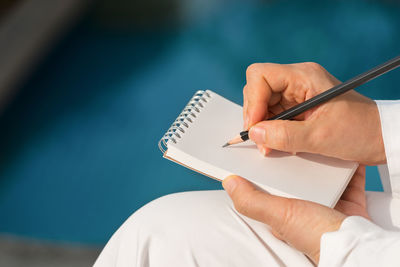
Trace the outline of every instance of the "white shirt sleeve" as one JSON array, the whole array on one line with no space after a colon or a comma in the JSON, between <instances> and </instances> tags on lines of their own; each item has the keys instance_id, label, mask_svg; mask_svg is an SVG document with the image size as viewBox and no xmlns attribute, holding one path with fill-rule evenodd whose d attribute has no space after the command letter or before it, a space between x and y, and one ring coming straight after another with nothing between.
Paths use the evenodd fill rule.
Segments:
<instances>
[{"instance_id":1,"label":"white shirt sleeve","mask_svg":"<svg viewBox=\"0 0 400 267\"><path fill-rule=\"evenodd\" d=\"M330 267L334 266L349 267L357 266L370 267L383 266L388 267L395 266L399 266L400 260L400 232L396 232L386 231L364 218L356 216L352 216L345 219L338 231L324 234L321 239L320 261L319 264L320 267Z\"/></svg>"},{"instance_id":2,"label":"white shirt sleeve","mask_svg":"<svg viewBox=\"0 0 400 267\"><path fill-rule=\"evenodd\" d=\"M319 266L323 267L340 266L348 267L351 266L400 266L400 232L387 231L362 217L352 216L344 220L339 230L334 232L325 233L321 238L320 259ZM380 115L382 132L387 160L387 168L381 166L380 170L386 170L388 179L381 177L386 191L391 191L393 198L400 198L400 101L376 101Z\"/></svg>"},{"instance_id":3,"label":"white shirt sleeve","mask_svg":"<svg viewBox=\"0 0 400 267\"><path fill-rule=\"evenodd\" d=\"M396 101L376 101L378 108L380 116L381 122L382 133L387 161L387 168L389 176L390 181L390 185L393 197L398 198L400 197L400 101L398 100ZM385 183L383 180L383 184Z\"/></svg>"}]
</instances>

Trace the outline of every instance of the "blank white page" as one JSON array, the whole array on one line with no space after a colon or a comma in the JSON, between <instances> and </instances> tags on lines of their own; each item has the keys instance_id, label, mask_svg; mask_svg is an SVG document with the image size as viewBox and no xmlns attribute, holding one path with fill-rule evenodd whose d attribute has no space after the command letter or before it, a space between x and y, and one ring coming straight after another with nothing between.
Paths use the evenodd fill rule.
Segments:
<instances>
[{"instance_id":1,"label":"blank white page","mask_svg":"<svg viewBox=\"0 0 400 267\"><path fill-rule=\"evenodd\" d=\"M306 153L299 153L295 156L284 152L274 151L266 157L261 154L254 143L250 140L246 142L228 147L221 148L227 141L242 130L243 121L242 116L242 107L226 99L211 91L207 91L211 97L189 125L189 128L185 128L185 133L181 134L181 138L175 138L178 143L168 142L168 148L164 156L194 170L221 181L230 174L237 174L251 181L265 190L273 194L313 201L330 207L334 206L344 190L357 167L357 163Z\"/></svg>"}]
</instances>

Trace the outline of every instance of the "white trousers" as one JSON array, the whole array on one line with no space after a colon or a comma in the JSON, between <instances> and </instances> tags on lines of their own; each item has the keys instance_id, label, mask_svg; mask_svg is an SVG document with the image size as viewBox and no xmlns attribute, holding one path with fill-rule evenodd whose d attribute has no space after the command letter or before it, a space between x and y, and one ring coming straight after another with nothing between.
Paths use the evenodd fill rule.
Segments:
<instances>
[{"instance_id":1,"label":"white trousers","mask_svg":"<svg viewBox=\"0 0 400 267\"><path fill-rule=\"evenodd\" d=\"M231 201L225 191L207 191L187 192L168 195L150 202L132 215L112 237L95 263L95 267L106 266L169 266L173 267L188 266L314 266L308 258L285 243L275 238L270 232L268 226L241 215L234 209ZM393 211L399 211L400 203L391 198L390 194L379 192L367 192L368 207L371 218L375 223L388 230L398 230L399 222Z\"/></svg>"}]
</instances>

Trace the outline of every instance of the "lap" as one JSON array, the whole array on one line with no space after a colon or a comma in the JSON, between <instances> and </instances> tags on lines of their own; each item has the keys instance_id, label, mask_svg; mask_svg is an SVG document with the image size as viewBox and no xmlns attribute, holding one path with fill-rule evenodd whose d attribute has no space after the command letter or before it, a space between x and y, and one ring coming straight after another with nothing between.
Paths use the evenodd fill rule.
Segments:
<instances>
[{"instance_id":1,"label":"lap","mask_svg":"<svg viewBox=\"0 0 400 267\"><path fill-rule=\"evenodd\" d=\"M314 266L311 262L302 254L276 238L271 234L267 226L237 213L225 191L220 190L216 191L202 191L178 193L165 196L149 203L133 214L112 237L98 259L95 266L262 266ZM382 192L367 192L367 200L369 212L373 221L384 228L392 230L399 229L400 224L395 212L400 209L400 204L389 195Z\"/></svg>"},{"instance_id":2,"label":"lap","mask_svg":"<svg viewBox=\"0 0 400 267\"><path fill-rule=\"evenodd\" d=\"M267 226L237 213L225 191L220 190L216 191L202 191L179 193L166 196L151 202L132 215L113 236L96 262L96 266L227 266L314 266L311 262L302 254L276 238L271 234Z\"/></svg>"}]
</instances>

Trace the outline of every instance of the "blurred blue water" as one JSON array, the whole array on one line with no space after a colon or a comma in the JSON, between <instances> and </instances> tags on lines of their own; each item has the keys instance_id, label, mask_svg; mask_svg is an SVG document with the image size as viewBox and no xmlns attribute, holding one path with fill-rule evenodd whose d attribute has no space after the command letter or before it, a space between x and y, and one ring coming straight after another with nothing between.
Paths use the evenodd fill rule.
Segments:
<instances>
[{"instance_id":1,"label":"blurred blue water","mask_svg":"<svg viewBox=\"0 0 400 267\"><path fill-rule=\"evenodd\" d=\"M255 1L233 1L228 5L223 1L216 1L201 5L199 0L186 5L181 8L184 15L181 23L173 27L135 31L110 31L96 24L90 16L68 34L25 84L20 94L0 119L0 162L0 231L47 239L103 244L124 220L134 211L149 201L165 194L181 191L222 188L217 182L163 159L157 147L158 140L194 92L199 89L211 89L241 104L246 67L253 62L271 62L286 63L306 61L317 61L340 79L344 80L398 54L400 6L393 4L368 1L311 2L307 1L277 1L270 3ZM400 99L398 87L400 76L398 71L388 74L360 88L360 92L376 99ZM368 167L367 190L382 190L376 167Z\"/></svg>"}]
</instances>

